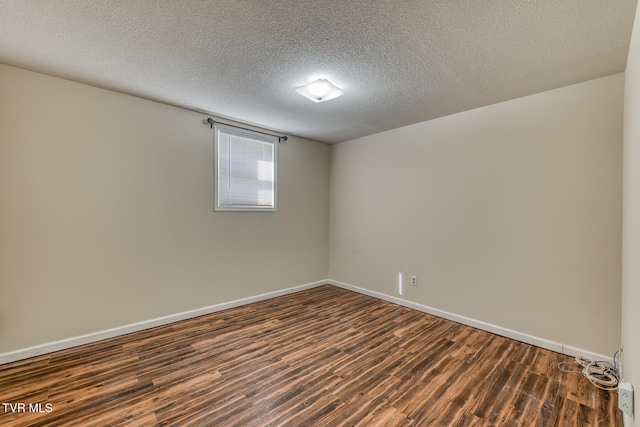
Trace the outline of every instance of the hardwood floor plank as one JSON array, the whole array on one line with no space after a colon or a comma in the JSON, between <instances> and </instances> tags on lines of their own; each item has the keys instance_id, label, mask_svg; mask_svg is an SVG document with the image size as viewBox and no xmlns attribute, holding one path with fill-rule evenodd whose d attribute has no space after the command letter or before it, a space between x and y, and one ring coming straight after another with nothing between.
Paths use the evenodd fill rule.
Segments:
<instances>
[{"instance_id":1,"label":"hardwood floor plank","mask_svg":"<svg viewBox=\"0 0 640 427\"><path fill-rule=\"evenodd\" d=\"M373 298L328 285L163 326L0 366L0 398L1 402L52 405L52 412L7 411L0 407L0 426L294 426L463 426L486 427L509 426L622 426L622 415L616 407L616 393L598 390L579 374L560 373L556 365L568 357Z\"/></svg>"}]
</instances>

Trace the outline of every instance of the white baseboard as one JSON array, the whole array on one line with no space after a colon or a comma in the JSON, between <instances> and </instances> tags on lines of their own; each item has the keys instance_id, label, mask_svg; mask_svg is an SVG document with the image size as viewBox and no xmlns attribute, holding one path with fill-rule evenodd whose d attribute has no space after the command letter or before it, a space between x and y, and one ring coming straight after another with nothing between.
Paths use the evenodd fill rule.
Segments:
<instances>
[{"instance_id":1,"label":"white baseboard","mask_svg":"<svg viewBox=\"0 0 640 427\"><path fill-rule=\"evenodd\" d=\"M0 354L0 365L110 338L208 314L312 288L325 284L329 284L423 312L473 327L570 356L580 356L595 360L612 361L612 357L602 355L495 325L438 309L367 289L334 280L327 279L241 299L175 314L101 331Z\"/></svg>"},{"instance_id":2,"label":"white baseboard","mask_svg":"<svg viewBox=\"0 0 640 427\"><path fill-rule=\"evenodd\" d=\"M155 327L212 313L249 304L276 297L293 293L327 284L330 280L322 280L254 296L183 312L97 332L17 350L0 354L0 365L74 347L114 337Z\"/></svg>"},{"instance_id":3,"label":"white baseboard","mask_svg":"<svg viewBox=\"0 0 640 427\"><path fill-rule=\"evenodd\" d=\"M574 357L579 356L594 360L605 361L612 362L612 356L606 356L575 347L531 335L481 321L445 311L385 294L334 280L328 280L329 284L359 293L370 296L396 304L423 312L469 326L499 335L559 353Z\"/></svg>"}]
</instances>

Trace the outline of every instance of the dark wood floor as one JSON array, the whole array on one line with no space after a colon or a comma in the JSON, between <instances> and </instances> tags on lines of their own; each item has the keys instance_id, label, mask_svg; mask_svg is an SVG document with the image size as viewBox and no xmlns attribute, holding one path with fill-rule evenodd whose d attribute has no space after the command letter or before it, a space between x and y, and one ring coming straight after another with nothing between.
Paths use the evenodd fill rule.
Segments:
<instances>
[{"instance_id":1,"label":"dark wood floor","mask_svg":"<svg viewBox=\"0 0 640 427\"><path fill-rule=\"evenodd\" d=\"M0 400L4 403L32 403L51 404L51 413L14 413L0 406L0 426L104 426L108 425L289 426L622 426L614 392L600 391L581 376L558 372L556 364L568 357L329 285L314 289L19 362L0 366Z\"/></svg>"}]
</instances>

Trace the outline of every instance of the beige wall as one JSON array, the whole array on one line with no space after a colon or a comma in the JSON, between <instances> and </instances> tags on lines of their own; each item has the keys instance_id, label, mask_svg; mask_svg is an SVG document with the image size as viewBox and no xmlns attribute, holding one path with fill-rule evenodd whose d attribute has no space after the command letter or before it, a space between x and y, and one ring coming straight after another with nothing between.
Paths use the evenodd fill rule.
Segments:
<instances>
[{"instance_id":1,"label":"beige wall","mask_svg":"<svg viewBox=\"0 0 640 427\"><path fill-rule=\"evenodd\" d=\"M624 118L624 154L623 215L622 310L622 342L624 347L623 358L624 380L634 384L635 427L640 427L640 400L637 396L640 392L640 332L638 328L640 324L640 8L637 8L636 15L625 75Z\"/></svg>"},{"instance_id":2,"label":"beige wall","mask_svg":"<svg viewBox=\"0 0 640 427\"><path fill-rule=\"evenodd\" d=\"M397 295L397 272L405 273L404 296L406 300L585 350L611 356L620 346L621 184L623 75L619 74L338 144L332 147L330 201L330 278L387 295ZM418 287L408 286L406 276L417 275Z\"/></svg>"},{"instance_id":3,"label":"beige wall","mask_svg":"<svg viewBox=\"0 0 640 427\"><path fill-rule=\"evenodd\" d=\"M0 353L107 329L320 280L327 278L328 224L329 146L293 137L279 146L279 174L278 213L213 212L213 132L201 122L206 115L7 66L0 65Z\"/></svg>"}]
</instances>

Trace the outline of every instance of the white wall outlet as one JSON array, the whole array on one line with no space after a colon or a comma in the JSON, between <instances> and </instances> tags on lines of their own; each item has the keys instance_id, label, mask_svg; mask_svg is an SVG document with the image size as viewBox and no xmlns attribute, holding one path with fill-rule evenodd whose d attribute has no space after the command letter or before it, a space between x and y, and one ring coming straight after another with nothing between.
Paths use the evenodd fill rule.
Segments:
<instances>
[{"instance_id":1,"label":"white wall outlet","mask_svg":"<svg viewBox=\"0 0 640 427\"><path fill-rule=\"evenodd\" d=\"M411 285L413 286L417 286L417 277L415 276L411 276Z\"/></svg>"},{"instance_id":2,"label":"white wall outlet","mask_svg":"<svg viewBox=\"0 0 640 427\"><path fill-rule=\"evenodd\" d=\"M631 383L619 383L618 388L618 407L625 413L630 416L633 416L633 387Z\"/></svg>"}]
</instances>

